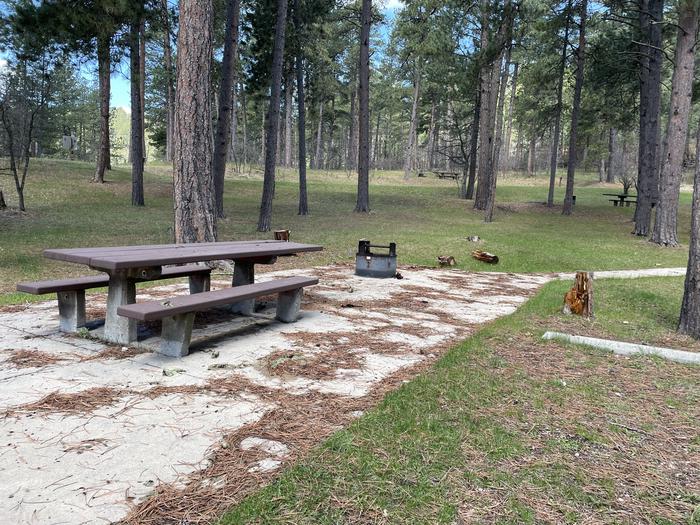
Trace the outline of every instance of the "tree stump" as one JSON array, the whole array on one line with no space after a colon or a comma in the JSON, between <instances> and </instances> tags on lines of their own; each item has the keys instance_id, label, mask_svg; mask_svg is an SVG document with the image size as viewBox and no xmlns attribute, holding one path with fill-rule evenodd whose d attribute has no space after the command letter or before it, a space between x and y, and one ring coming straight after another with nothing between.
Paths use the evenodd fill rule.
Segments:
<instances>
[{"instance_id":1,"label":"tree stump","mask_svg":"<svg viewBox=\"0 0 700 525\"><path fill-rule=\"evenodd\" d=\"M563 312L566 314L575 314L585 316L591 319L594 315L593 310L594 301L593 300L593 272L577 272L576 274L574 286L565 294Z\"/></svg>"},{"instance_id":2,"label":"tree stump","mask_svg":"<svg viewBox=\"0 0 700 525\"><path fill-rule=\"evenodd\" d=\"M274 239L280 241L289 241L290 239L290 230L276 230L273 232L274 236Z\"/></svg>"}]
</instances>

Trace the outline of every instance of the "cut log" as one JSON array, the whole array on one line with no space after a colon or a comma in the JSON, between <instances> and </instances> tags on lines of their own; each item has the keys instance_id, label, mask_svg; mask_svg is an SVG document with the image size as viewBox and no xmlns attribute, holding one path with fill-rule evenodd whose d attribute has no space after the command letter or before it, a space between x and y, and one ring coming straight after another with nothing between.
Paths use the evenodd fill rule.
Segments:
<instances>
[{"instance_id":1,"label":"cut log","mask_svg":"<svg viewBox=\"0 0 700 525\"><path fill-rule=\"evenodd\" d=\"M479 250L476 250L471 253L472 257L483 262L494 264L498 264L499 260L498 256L490 253Z\"/></svg>"},{"instance_id":2,"label":"cut log","mask_svg":"<svg viewBox=\"0 0 700 525\"><path fill-rule=\"evenodd\" d=\"M593 308L594 304L593 297L593 272L577 272L576 274L574 286L565 294L563 312L566 314L575 314L585 316L589 318L594 317Z\"/></svg>"},{"instance_id":3,"label":"cut log","mask_svg":"<svg viewBox=\"0 0 700 525\"><path fill-rule=\"evenodd\" d=\"M444 256L439 256L437 257L438 263L440 267L445 267L452 266L456 265L456 261L454 257L453 256L443 255Z\"/></svg>"}]
</instances>

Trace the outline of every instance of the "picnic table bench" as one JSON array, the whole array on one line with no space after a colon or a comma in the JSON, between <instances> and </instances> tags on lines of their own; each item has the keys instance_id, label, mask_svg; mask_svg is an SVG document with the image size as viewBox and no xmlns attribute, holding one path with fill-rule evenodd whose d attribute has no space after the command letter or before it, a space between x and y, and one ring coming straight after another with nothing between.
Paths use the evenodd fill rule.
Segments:
<instances>
[{"instance_id":1,"label":"picnic table bench","mask_svg":"<svg viewBox=\"0 0 700 525\"><path fill-rule=\"evenodd\" d=\"M161 308L176 304L193 309L191 313L209 308L224 296L233 303L231 309L233 313L250 314L254 311L255 298L272 292L268 283L254 283L254 264L273 264L279 256L322 250L322 246L279 241L238 241L226 242L64 249L45 250L44 254L47 258L84 265L107 274L107 276L91 276L74 279L18 284L18 290L30 293L58 293L60 328L65 331L74 331L85 324L84 289L108 285L108 293L103 338L116 344L129 344L136 341L139 309L120 308L136 303L135 283L146 281L186 276L190 278L190 295L187 301L181 304L183 298L171 298L161 302ZM235 262L232 285L228 295L209 291L209 268L191 264L223 259ZM163 317L177 317L175 324L182 333L187 332L188 316L183 317L169 309L170 314ZM293 283L299 289L314 283L313 279L302 282L277 283L283 288ZM278 317L289 320L294 316L283 307ZM164 322L166 335L173 333L172 322ZM181 351L189 345L189 335L186 342L183 337L179 337ZM272 291L282 294L291 290L277 288ZM281 302L288 301L285 296L281 296ZM166 351L174 346L164 345ZM186 265L172 267L166 265Z\"/></svg>"}]
</instances>

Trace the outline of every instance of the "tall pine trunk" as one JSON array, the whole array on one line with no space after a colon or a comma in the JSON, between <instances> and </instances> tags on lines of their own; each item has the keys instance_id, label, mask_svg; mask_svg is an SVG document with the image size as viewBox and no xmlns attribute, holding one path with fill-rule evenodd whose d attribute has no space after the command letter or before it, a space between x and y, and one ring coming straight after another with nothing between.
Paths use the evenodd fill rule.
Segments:
<instances>
[{"instance_id":1,"label":"tall pine trunk","mask_svg":"<svg viewBox=\"0 0 700 525\"><path fill-rule=\"evenodd\" d=\"M470 141L470 151L468 173L468 179L466 191L466 199L470 200L474 198L474 191L476 179L478 144L478 138L480 123L480 117L481 101L480 90L477 90L474 111Z\"/></svg>"},{"instance_id":2,"label":"tall pine trunk","mask_svg":"<svg viewBox=\"0 0 700 525\"><path fill-rule=\"evenodd\" d=\"M658 142L660 123L661 77L663 63L662 38L663 0L640 0L640 29L646 44L641 46L640 73L640 120L637 191L637 205L635 211L635 223L634 234L640 236L648 236L651 226L652 204L658 198L659 160L659 147Z\"/></svg>"},{"instance_id":3,"label":"tall pine trunk","mask_svg":"<svg viewBox=\"0 0 700 525\"><path fill-rule=\"evenodd\" d=\"M293 102L293 66L288 68L288 70L285 76L285 135L284 144L285 148L284 153L284 166L288 168L292 167L292 120L293 110L292 106Z\"/></svg>"},{"instance_id":4,"label":"tall pine trunk","mask_svg":"<svg viewBox=\"0 0 700 525\"><path fill-rule=\"evenodd\" d=\"M172 64L172 51L170 37L171 26L167 0L161 0L161 13L163 24L164 37L163 41L164 51L164 66L166 81L166 98L165 102L166 124L166 145L165 158L166 162L172 162L173 158L173 136L175 103L174 82L174 74Z\"/></svg>"},{"instance_id":5,"label":"tall pine trunk","mask_svg":"<svg viewBox=\"0 0 700 525\"><path fill-rule=\"evenodd\" d=\"M305 121L306 117L305 102L304 70L303 61L303 49L299 41L296 54L295 65L297 92L298 122L298 156L299 184L299 192L298 215L308 215L308 205L306 170L306 136ZM294 0L294 23L297 33L301 33L301 19L298 6L298 0Z\"/></svg>"},{"instance_id":6,"label":"tall pine trunk","mask_svg":"<svg viewBox=\"0 0 700 525\"><path fill-rule=\"evenodd\" d=\"M130 65L131 111L131 131L130 136L132 156L132 206L144 206L144 190L143 186L144 164L144 158L143 99L141 91L142 85L142 73L140 53L141 49L141 22L132 22L129 35Z\"/></svg>"},{"instance_id":7,"label":"tall pine trunk","mask_svg":"<svg viewBox=\"0 0 700 525\"><path fill-rule=\"evenodd\" d=\"M224 44L224 50L221 68L221 79L219 89L219 109L217 119L213 158L212 174L214 181L215 204L217 217L221 218L225 217L224 206L224 187L226 164L231 136L231 125L233 110L233 87L236 81L236 67L238 40L238 30L240 18L240 0L228 0L226 15L226 24Z\"/></svg>"},{"instance_id":8,"label":"tall pine trunk","mask_svg":"<svg viewBox=\"0 0 700 525\"><path fill-rule=\"evenodd\" d=\"M287 9L287 0L278 0L271 74L270 98L266 122L264 178L262 196L257 230L261 232L269 231L271 227L272 209L272 200L274 195L276 155L279 126L281 89Z\"/></svg>"},{"instance_id":9,"label":"tall pine trunk","mask_svg":"<svg viewBox=\"0 0 700 525\"><path fill-rule=\"evenodd\" d=\"M577 147L578 123L580 111L582 90L584 79L585 54L587 9L588 0L581 0L580 11L579 34L579 41L576 56L576 66L577 64L571 119L571 125L569 137L569 150L567 168L567 180L563 210L563 215L570 215L573 210L573 197L575 173L577 161Z\"/></svg>"},{"instance_id":10,"label":"tall pine trunk","mask_svg":"<svg viewBox=\"0 0 700 525\"><path fill-rule=\"evenodd\" d=\"M518 72L519 72L519 64L516 62L514 66L508 112L506 131L503 152L504 170L512 170L511 157L511 147L512 129L513 115L516 96Z\"/></svg>"},{"instance_id":11,"label":"tall pine trunk","mask_svg":"<svg viewBox=\"0 0 700 525\"><path fill-rule=\"evenodd\" d=\"M700 7L695 0L683 0L679 5L678 29L668 122L663 151L663 163L660 180L659 200L656 211L656 217L651 241L664 246L677 246L677 220L679 193L682 175L683 156L687 137L694 73L696 40Z\"/></svg>"},{"instance_id":12,"label":"tall pine trunk","mask_svg":"<svg viewBox=\"0 0 700 525\"><path fill-rule=\"evenodd\" d=\"M679 331L700 340L700 133L698 133L696 144L696 152L691 221L691 230L689 256L679 323Z\"/></svg>"},{"instance_id":13,"label":"tall pine trunk","mask_svg":"<svg viewBox=\"0 0 700 525\"><path fill-rule=\"evenodd\" d=\"M350 110L348 132L346 170L355 170L357 167L357 161L358 159L357 154L356 129L357 107L356 109L357 91L356 87L353 82L350 87L351 88L350 101Z\"/></svg>"},{"instance_id":14,"label":"tall pine trunk","mask_svg":"<svg viewBox=\"0 0 700 525\"><path fill-rule=\"evenodd\" d=\"M314 169L323 169L323 142L322 138L323 134L323 123L324 101L321 101L319 108L318 123L316 137L316 147L314 157Z\"/></svg>"},{"instance_id":15,"label":"tall pine trunk","mask_svg":"<svg viewBox=\"0 0 700 525\"><path fill-rule=\"evenodd\" d=\"M571 10L572 2L569 0L566 7L566 15L564 39L562 46L561 57L559 67L559 82L557 88L557 102L554 129L552 136L552 140L550 164L550 176L547 203L547 207L552 207L554 202L554 192L558 162L559 143L561 126L561 121L563 106L563 90L569 40Z\"/></svg>"},{"instance_id":16,"label":"tall pine trunk","mask_svg":"<svg viewBox=\"0 0 700 525\"><path fill-rule=\"evenodd\" d=\"M358 100L359 104L358 125L359 144L358 161L358 176L357 197L355 211L366 213L370 211L369 200L369 137L370 133L369 116L369 79L370 75L369 66L369 39L372 11L371 0L362 0L361 19L360 46L358 75L359 79L358 88Z\"/></svg>"},{"instance_id":17,"label":"tall pine trunk","mask_svg":"<svg viewBox=\"0 0 700 525\"><path fill-rule=\"evenodd\" d=\"M98 39L97 44L98 73L99 81L100 117L100 134L97 155L97 160L96 171L93 177L93 181L99 183L103 183L105 170L109 168L110 160L110 91L111 59L110 55L111 49L111 36L106 36Z\"/></svg>"},{"instance_id":18,"label":"tall pine trunk","mask_svg":"<svg viewBox=\"0 0 700 525\"><path fill-rule=\"evenodd\" d=\"M416 59L414 71L414 89L411 116L404 161L404 179L408 179L411 173L417 169L417 132L418 106L420 95L421 79L421 75L419 59Z\"/></svg>"},{"instance_id":19,"label":"tall pine trunk","mask_svg":"<svg viewBox=\"0 0 700 525\"><path fill-rule=\"evenodd\" d=\"M214 202L212 168L211 107L211 89L212 25L213 13L212 0L179 0L180 24L177 45L177 79L174 134L174 182L175 238L177 243L214 241L216 237L216 212Z\"/></svg>"}]
</instances>

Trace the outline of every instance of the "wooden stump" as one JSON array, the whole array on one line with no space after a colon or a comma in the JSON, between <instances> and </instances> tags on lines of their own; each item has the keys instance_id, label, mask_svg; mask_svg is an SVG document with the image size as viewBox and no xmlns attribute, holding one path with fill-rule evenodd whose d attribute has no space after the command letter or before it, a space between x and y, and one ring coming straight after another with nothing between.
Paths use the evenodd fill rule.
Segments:
<instances>
[{"instance_id":1,"label":"wooden stump","mask_svg":"<svg viewBox=\"0 0 700 525\"><path fill-rule=\"evenodd\" d=\"M280 241L289 241L290 239L290 230L276 230L273 232L274 236L274 239Z\"/></svg>"},{"instance_id":2,"label":"wooden stump","mask_svg":"<svg viewBox=\"0 0 700 525\"><path fill-rule=\"evenodd\" d=\"M593 308L594 304L593 297L593 272L577 272L574 285L565 295L563 312L566 314L575 314L585 316L589 318L594 317Z\"/></svg>"}]
</instances>

